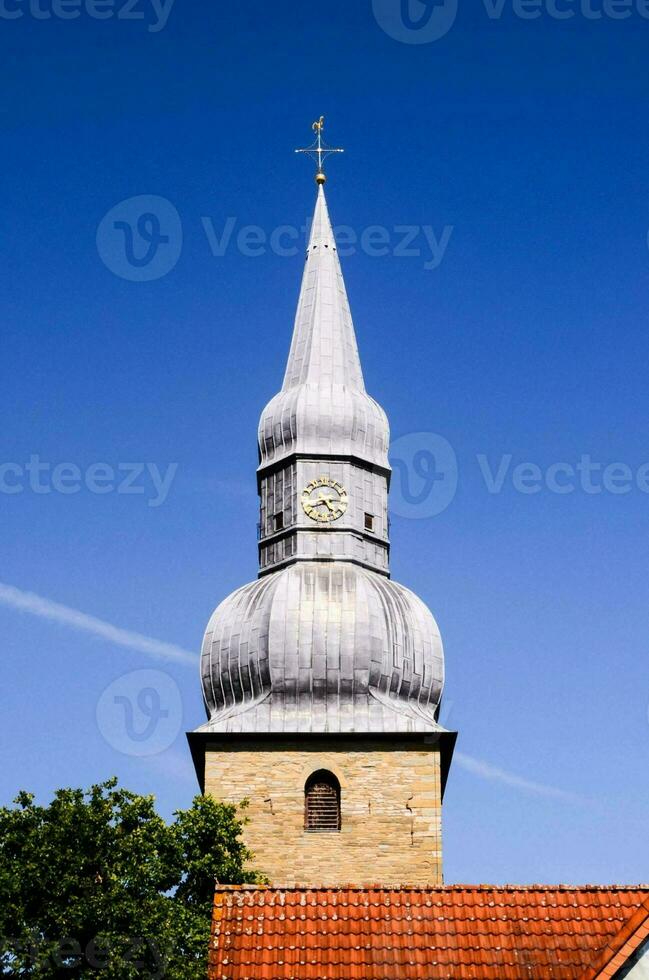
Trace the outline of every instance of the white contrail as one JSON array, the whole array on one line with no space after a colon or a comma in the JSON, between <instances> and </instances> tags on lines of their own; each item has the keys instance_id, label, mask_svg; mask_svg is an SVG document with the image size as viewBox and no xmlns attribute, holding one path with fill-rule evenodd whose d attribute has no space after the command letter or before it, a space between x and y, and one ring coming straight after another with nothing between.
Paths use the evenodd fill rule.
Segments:
<instances>
[{"instance_id":1,"label":"white contrail","mask_svg":"<svg viewBox=\"0 0 649 980\"><path fill-rule=\"evenodd\" d=\"M583 802L582 798L575 794L561 789L531 781L501 769L481 760L476 759L463 753L455 752L453 759L460 767L471 773L487 780L500 782L521 790L543 796L560 799L572 802Z\"/></svg>"},{"instance_id":2,"label":"white contrail","mask_svg":"<svg viewBox=\"0 0 649 980\"><path fill-rule=\"evenodd\" d=\"M163 642L132 631L122 629L102 620L79 611L9 585L0 583L0 602L15 609L106 639L120 646L148 654L152 656L193 666L197 665L197 655L175 645Z\"/></svg>"},{"instance_id":3,"label":"white contrail","mask_svg":"<svg viewBox=\"0 0 649 980\"><path fill-rule=\"evenodd\" d=\"M0 583L0 602L12 608L103 638L123 647L193 667L197 665L197 655L175 645L163 642L132 631L122 629L95 617L12 586ZM460 752L455 752L454 762L470 773L486 780L500 782L517 789L543 796L575 802L583 799L575 794L550 786L528 780Z\"/></svg>"}]
</instances>

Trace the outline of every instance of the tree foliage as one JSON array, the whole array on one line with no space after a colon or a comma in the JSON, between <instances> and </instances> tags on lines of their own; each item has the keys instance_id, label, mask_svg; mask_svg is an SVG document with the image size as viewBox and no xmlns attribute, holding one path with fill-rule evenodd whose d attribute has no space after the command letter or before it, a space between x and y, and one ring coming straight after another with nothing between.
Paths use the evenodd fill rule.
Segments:
<instances>
[{"instance_id":1,"label":"tree foliage","mask_svg":"<svg viewBox=\"0 0 649 980\"><path fill-rule=\"evenodd\" d=\"M166 824L155 811L153 797L136 795L111 780L87 789L59 789L49 806L37 806L32 795L21 792L12 808L0 808L0 976L42 980L131 980L137 978L192 980L205 977L214 883L238 884L260 880L258 875L245 869L251 856L240 838L245 818L240 808L197 795L190 809L176 812L172 824Z\"/></svg>"}]
</instances>

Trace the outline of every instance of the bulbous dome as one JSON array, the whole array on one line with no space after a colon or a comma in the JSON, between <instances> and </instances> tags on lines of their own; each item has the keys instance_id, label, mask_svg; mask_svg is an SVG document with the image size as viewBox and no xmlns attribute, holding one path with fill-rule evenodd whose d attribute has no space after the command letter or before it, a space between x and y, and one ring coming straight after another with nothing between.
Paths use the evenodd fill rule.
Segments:
<instances>
[{"instance_id":1,"label":"bulbous dome","mask_svg":"<svg viewBox=\"0 0 649 980\"><path fill-rule=\"evenodd\" d=\"M437 730L436 715L442 693L444 674L442 642L436 623L425 604L409 590L376 573L347 562L299 562L240 588L218 606L208 625L203 645L201 667L204 698L210 718L203 730L218 732L288 731L293 732L399 732Z\"/></svg>"},{"instance_id":2,"label":"bulbous dome","mask_svg":"<svg viewBox=\"0 0 649 980\"><path fill-rule=\"evenodd\" d=\"M388 469L389 427L387 417L380 405L363 390L336 383L325 384L301 383L280 392L270 401L261 414L258 436L260 460L262 466L275 462L293 453L321 455L342 454L352 456Z\"/></svg>"}]
</instances>

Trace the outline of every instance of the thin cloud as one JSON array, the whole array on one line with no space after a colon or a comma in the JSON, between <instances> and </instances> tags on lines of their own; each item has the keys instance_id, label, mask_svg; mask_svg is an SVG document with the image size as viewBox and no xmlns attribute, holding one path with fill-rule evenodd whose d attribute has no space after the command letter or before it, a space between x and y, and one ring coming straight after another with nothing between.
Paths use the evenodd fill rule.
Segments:
<instances>
[{"instance_id":1,"label":"thin cloud","mask_svg":"<svg viewBox=\"0 0 649 980\"><path fill-rule=\"evenodd\" d=\"M197 666L197 655L175 645L163 642L132 631L122 629L95 617L29 592L18 589L10 585L0 583L0 603L17 610L102 638L122 647L144 653L160 659L174 661L189 666Z\"/></svg>"},{"instance_id":2,"label":"thin cloud","mask_svg":"<svg viewBox=\"0 0 649 980\"><path fill-rule=\"evenodd\" d=\"M174 661L190 667L196 667L197 656L183 648L151 638L136 632L122 629L93 616L7 584L0 583L0 602L9 607L104 639L122 647L140 652L161 659ZM479 778L504 784L518 790L546 797L572 802L583 802L582 798L575 794L547 785L531 781L460 752L454 754L454 763ZM177 760L172 760L171 769L178 769ZM164 763L169 766L169 760Z\"/></svg>"},{"instance_id":3,"label":"thin cloud","mask_svg":"<svg viewBox=\"0 0 649 980\"><path fill-rule=\"evenodd\" d=\"M454 755L454 762L462 768L476 776L490 781L499 782L520 790L542 796L573 802L583 802L583 798L576 794L562 790L558 788L528 780L506 771L481 760L476 759L463 753L457 752Z\"/></svg>"}]
</instances>

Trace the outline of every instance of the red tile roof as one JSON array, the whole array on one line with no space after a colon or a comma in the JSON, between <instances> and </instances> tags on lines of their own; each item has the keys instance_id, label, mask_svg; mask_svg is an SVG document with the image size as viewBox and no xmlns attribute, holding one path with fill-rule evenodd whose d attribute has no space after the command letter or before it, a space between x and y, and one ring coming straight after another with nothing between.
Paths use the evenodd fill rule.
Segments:
<instances>
[{"instance_id":1,"label":"red tile roof","mask_svg":"<svg viewBox=\"0 0 649 980\"><path fill-rule=\"evenodd\" d=\"M585 974L649 896L649 887L519 887L455 886L443 888L265 888L245 887L216 888L209 980L585 980Z\"/></svg>"},{"instance_id":2,"label":"red tile roof","mask_svg":"<svg viewBox=\"0 0 649 980\"><path fill-rule=\"evenodd\" d=\"M618 971L649 936L649 896L641 906L625 923L621 929L596 957L591 967L580 980L607 980L614 977Z\"/></svg>"}]
</instances>

